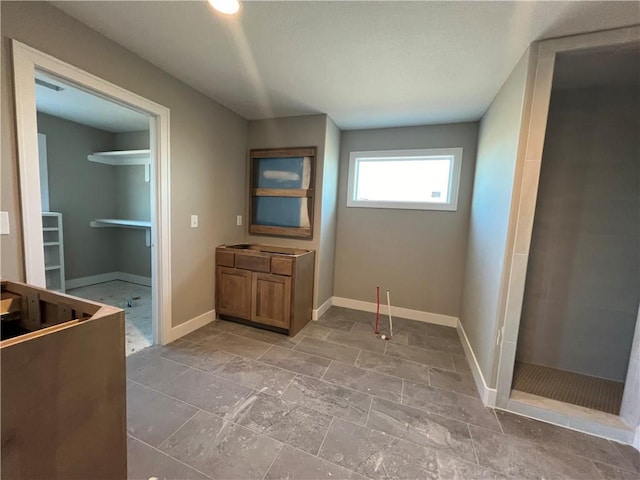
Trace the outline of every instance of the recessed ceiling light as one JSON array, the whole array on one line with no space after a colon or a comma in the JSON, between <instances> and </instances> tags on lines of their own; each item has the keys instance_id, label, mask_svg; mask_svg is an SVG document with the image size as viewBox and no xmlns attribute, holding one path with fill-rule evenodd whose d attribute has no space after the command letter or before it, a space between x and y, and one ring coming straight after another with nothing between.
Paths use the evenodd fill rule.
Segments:
<instances>
[{"instance_id":1,"label":"recessed ceiling light","mask_svg":"<svg viewBox=\"0 0 640 480\"><path fill-rule=\"evenodd\" d=\"M239 0L208 0L212 7L219 12L224 14L231 15L237 13L240 9L240 5Z\"/></svg>"}]
</instances>

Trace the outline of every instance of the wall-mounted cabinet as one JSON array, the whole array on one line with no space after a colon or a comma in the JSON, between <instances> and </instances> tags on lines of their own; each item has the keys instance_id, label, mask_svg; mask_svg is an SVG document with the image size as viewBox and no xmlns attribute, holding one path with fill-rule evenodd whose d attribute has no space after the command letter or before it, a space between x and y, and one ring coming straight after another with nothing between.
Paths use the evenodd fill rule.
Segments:
<instances>
[{"instance_id":1,"label":"wall-mounted cabinet","mask_svg":"<svg viewBox=\"0 0 640 480\"><path fill-rule=\"evenodd\" d=\"M237 320L281 332L293 336L311 320L313 289L313 275L315 252L311 250L269 246L240 244L220 247L216 248L216 312L219 318Z\"/></svg>"},{"instance_id":2,"label":"wall-mounted cabinet","mask_svg":"<svg viewBox=\"0 0 640 480\"><path fill-rule=\"evenodd\" d=\"M251 171L250 198L250 215L249 234L304 238L313 238L313 217L316 147L304 147L306 148L254 149L250 152Z\"/></svg>"}]
</instances>

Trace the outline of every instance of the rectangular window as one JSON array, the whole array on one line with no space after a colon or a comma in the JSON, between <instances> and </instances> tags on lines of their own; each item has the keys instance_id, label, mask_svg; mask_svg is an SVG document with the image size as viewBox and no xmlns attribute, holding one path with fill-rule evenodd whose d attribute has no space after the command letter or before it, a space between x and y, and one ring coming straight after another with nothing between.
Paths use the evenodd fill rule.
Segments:
<instances>
[{"instance_id":1,"label":"rectangular window","mask_svg":"<svg viewBox=\"0 0 640 480\"><path fill-rule=\"evenodd\" d=\"M437 210L456 211L463 148L448 148L441 149L351 152L350 157L347 207Z\"/></svg>"}]
</instances>

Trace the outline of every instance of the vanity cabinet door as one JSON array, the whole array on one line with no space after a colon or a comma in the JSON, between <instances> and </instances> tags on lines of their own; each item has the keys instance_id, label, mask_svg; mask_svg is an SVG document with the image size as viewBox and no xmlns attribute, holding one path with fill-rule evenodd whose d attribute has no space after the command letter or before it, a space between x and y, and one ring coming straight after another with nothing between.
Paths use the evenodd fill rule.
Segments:
<instances>
[{"instance_id":1,"label":"vanity cabinet door","mask_svg":"<svg viewBox=\"0 0 640 480\"><path fill-rule=\"evenodd\" d=\"M251 294L252 282L251 280L252 272L245 270L218 266L216 283L218 291L217 297L218 301L218 314L230 316L248 320L251 320Z\"/></svg>"},{"instance_id":2,"label":"vanity cabinet door","mask_svg":"<svg viewBox=\"0 0 640 480\"><path fill-rule=\"evenodd\" d=\"M290 325L291 291L291 278L283 276L259 273L252 273L252 291L253 297L251 303L252 308L251 317L252 321L286 329L289 329Z\"/></svg>"}]
</instances>

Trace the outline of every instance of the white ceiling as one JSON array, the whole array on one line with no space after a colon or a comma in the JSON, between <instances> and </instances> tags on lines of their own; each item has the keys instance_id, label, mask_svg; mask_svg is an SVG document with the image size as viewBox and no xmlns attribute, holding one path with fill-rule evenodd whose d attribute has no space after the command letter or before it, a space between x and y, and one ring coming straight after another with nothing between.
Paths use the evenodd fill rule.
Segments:
<instances>
[{"instance_id":1,"label":"white ceiling","mask_svg":"<svg viewBox=\"0 0 640 480\"><path fill-rule=\"evenodd\" d=\"M149 130L149 120L146 115L116 103L80 89L42 72L36 72L36 78L61 89L55 90L36 83L36 107L38 111L78 123L114 133Z\"/></svg>"},{"instance_id":2,"label":"white ceiling","mask_svg":"<svg viewBox=\"0 0 640 480\"><path fill-rule=\"evenodd\" d=\"M529 44L535 40L640 23L640 4L636 2L546 2L499 2L423 1L412 2L244 1L239 16L229 17L214 13L204 0L196 1L100 2L88 1L52 2L55 6L248 119L254 119L327 112L342 129L384 127L477 120L483 113Z\"/></svg>"}]
</instances>

